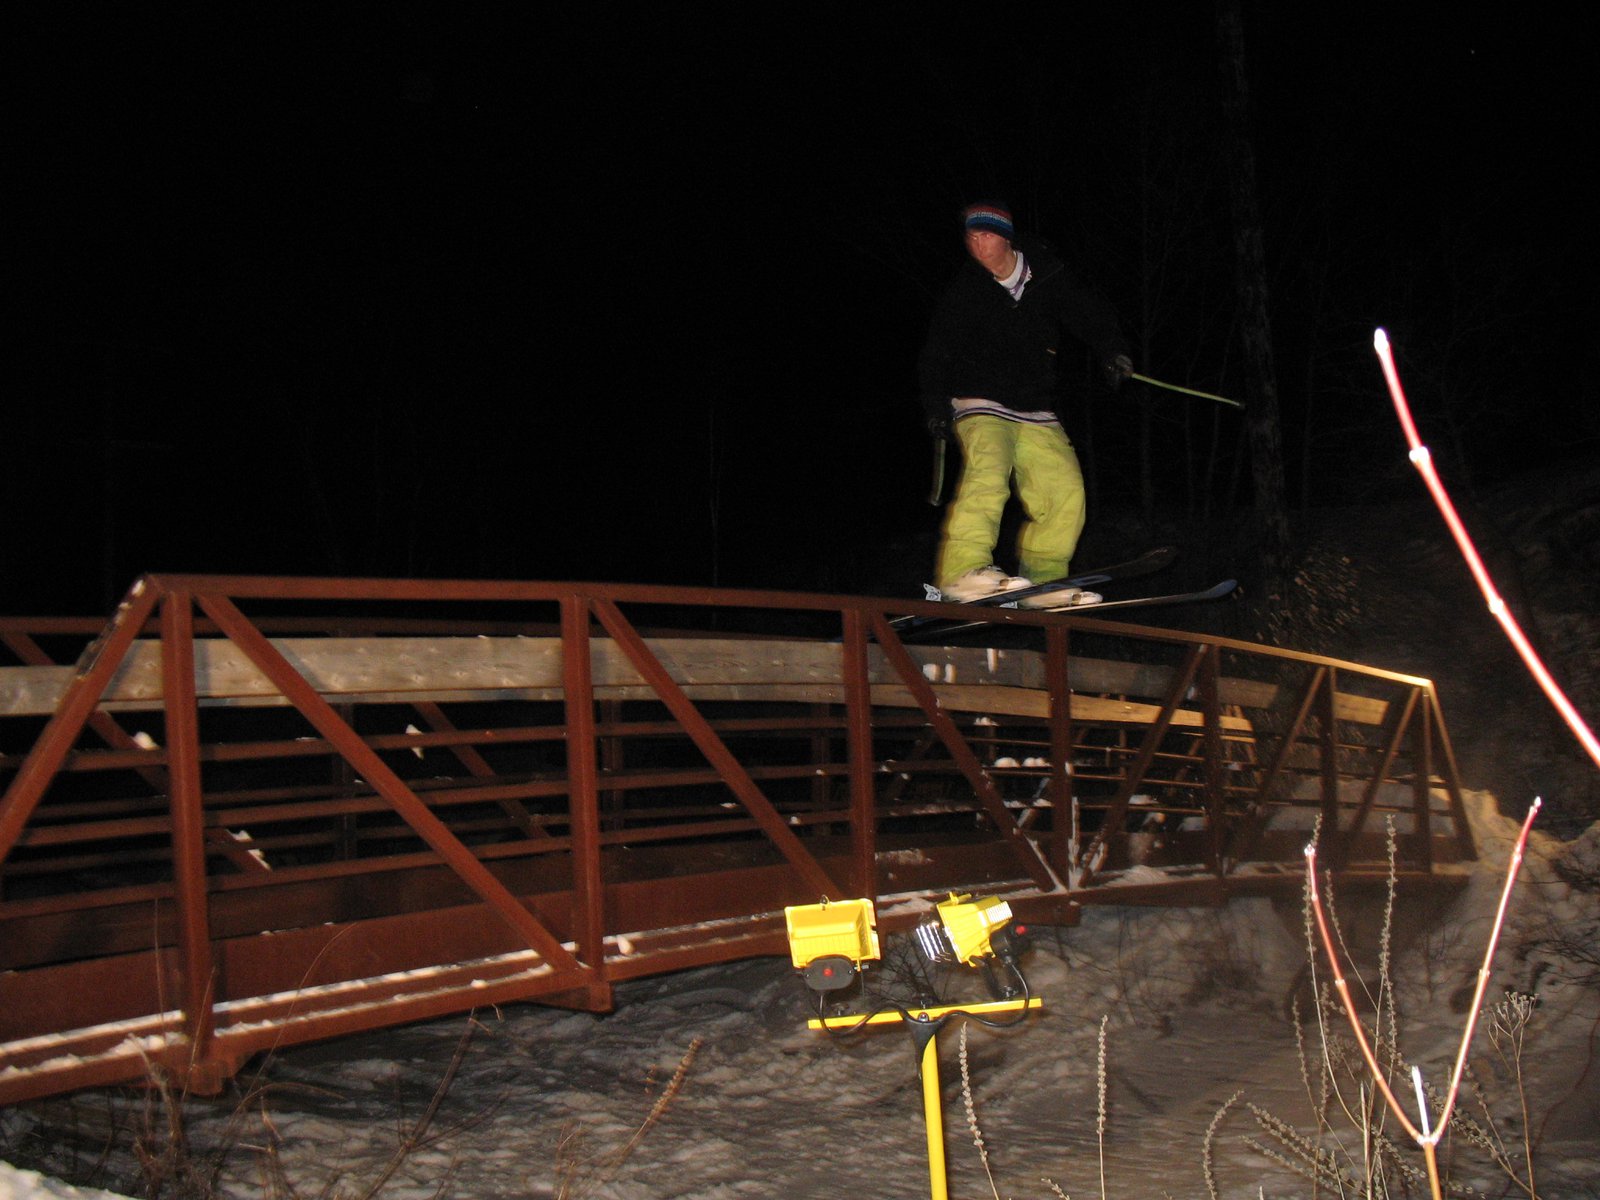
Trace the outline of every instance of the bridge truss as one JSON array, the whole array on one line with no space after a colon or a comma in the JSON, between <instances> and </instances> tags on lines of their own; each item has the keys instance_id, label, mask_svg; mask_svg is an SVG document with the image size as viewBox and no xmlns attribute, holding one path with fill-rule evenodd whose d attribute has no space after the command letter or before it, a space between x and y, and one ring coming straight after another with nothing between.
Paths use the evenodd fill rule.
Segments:
<instances>
[{"instance_id":1,"label":"bridge truss","mask_svg":"<svg viewBox=\"0 0 1600 1200\"><path fill-rule=\"evenodd\" d=\"M886 928L909 924L949 890L1003 894L1024 918L1071 925L1083 904L1222 903L1229 895L1299 892L1304 844L1320 828L1320 858L1345 877L1386 877L1390 825L1404 882L1437 882L1474 853L1439 701L1429 680L1287 650L1076 615L984 610L985 627L948 644L895 631L895 617L948 614L930 603L842 596L596 584L148 575L136 583L110 622L0 618L0 919L0 1104L168 1071L196 1091L217 1091L251 1056L281 1046L518 1000L607 1011L620 980L784 950L782 907L827 897L873 897Z\"/></svg>"}]
</instances>

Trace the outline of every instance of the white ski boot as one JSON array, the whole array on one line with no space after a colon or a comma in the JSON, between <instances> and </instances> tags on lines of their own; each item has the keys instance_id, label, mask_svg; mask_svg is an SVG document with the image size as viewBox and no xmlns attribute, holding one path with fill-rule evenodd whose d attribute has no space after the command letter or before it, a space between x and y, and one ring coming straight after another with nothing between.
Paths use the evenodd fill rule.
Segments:
<instances>
[{"instance_id":1,"label":"white ski boot","mask_svg":"<svg viewBox=\"0 0 1600 1200\"><path fill-rule=\"evenodd\" d=\"M1065 587L1021 598L1017 603L1020 608L1039 610L1052 610L1081 607L1101 603L1104 597L1099 593L1076 587Z\"/></svg>"},{"instance_id":2,"label":"white ski boot","mask_svg":"<svg viewBox=\"0 0 1600 1200\"><path fill-rule=\"evenodd\" d=\"M1008 575L996 566L990 565L966 573L940 589L944 600L964 603L989 598L1001 593L1025 589L1034 585L1024 577Z\"/></svg>"}]
</instances>

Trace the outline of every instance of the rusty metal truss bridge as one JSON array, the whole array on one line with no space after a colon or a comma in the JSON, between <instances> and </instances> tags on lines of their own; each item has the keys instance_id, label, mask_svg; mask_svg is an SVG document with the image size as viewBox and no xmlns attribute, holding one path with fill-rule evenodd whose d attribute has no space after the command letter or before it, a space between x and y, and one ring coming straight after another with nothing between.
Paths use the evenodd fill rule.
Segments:
<instances>
[{"instance_id":1,"label":"rusty metal truss bridge","mask_svg":"<svg viewBox=\"0 0 1600 1200\"><path fill-rule=\"evenodd\" d=\"M873 897L886 929L904 928L948 891L1002 894L1025 919L1072 925L1084 904L1217 904L1236 894L1299 893L1305 843L1320 824L1320 857L1346 879L1387 878L1391 840L1403 884L1438 883L1474 854L1445 725L1429 680L1271 647L1072 614L981 609L982 628L940 641L935 624L897 632L895 617L949 615L939 604L848 596L573 583L149 576L136 583L110 621L0 617L0 1105L166 1071L197 1092L217 1091L251 1058L277 1047L519 1000L604 1012L620 980L745 957L785 953L782 907L826 897Z\"/></svg>"}]
</instances>

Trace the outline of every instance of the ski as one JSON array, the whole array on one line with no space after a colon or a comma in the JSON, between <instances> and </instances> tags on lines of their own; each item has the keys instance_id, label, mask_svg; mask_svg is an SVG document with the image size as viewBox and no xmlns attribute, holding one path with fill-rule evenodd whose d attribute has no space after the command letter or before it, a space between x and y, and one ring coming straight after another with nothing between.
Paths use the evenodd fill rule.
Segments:
<instances>
[{"instance_id":1,"label":"ski","mask_svg":"<svg viewBox=\"0 0 1600 1200\"><path fill-rule=\"evenodd\" d=\"M1067 606L1055 609L1034 609L1028 611L1054 613L1069 613L1088 616L1094 616L1106 611L1194 603L1220 599L1232 593L1238 587L1235 579L1226 579L1206 589L1160 595L1105 601L1096 604ZM943 621L931 621L939 628L916 631L931 636L947 636L985 626L993 627L993 622L974 620L962 621L952 616L953 625Z\"/></svg>"},{"instance_id":2,"label":"ski","mask_svg":"<svg viewBox=\"0 0 1600 1200\"><path fill-rule=\"evenodd\" d=\"M999 593L973 601L946 601L960 606L999 607L1014 607L1020 599L1069 588L1093 588L1108 582L1151 574L1170 564L1177 556L1177 547L1161 546L1148 550L1129 560L1021 589ZM891 621L891 627L900 630L916 628L926 624L939 622L947 618L904 616ZM931 585L924 585L930 600L945 601L939 590Z\"/></svg>"}]
</instances>

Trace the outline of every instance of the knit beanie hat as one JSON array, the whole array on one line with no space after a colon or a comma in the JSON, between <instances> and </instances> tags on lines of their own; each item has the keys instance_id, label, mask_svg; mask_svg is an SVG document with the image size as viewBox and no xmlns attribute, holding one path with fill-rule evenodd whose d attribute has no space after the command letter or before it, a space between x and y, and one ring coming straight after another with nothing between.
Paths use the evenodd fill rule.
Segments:
<instances>
[{"instance_id":1,"label":"knit beanie hat","mask_svg":"<svg viewBox=\"0 0 1600 1200\"><path fill-rule=\"evenodd\" d=\"M1014 239L1014 228L1011 213L1004 205L990 201L975 203L963 210L962 214L963 224L966 231L978 231L994 233L1010 241Z\"/></svg>"}]
</instances>

